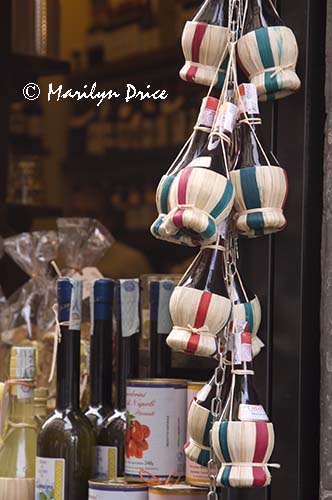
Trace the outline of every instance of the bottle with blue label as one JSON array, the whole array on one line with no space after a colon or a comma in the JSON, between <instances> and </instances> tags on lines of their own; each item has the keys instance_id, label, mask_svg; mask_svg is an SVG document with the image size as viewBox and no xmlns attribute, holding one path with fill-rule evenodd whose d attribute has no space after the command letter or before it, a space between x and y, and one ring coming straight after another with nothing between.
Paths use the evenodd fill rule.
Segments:
<instances>
[{"instance_id":1,"label":"bottle with blue label","mask_svg":"<svg viewBox=\"0 0 332 500\"><path fill-rule=\"evenodd\" d=\"M95 433L91 423L81 410L79 398L80 380L80 338L82 299L82 280L67 278L60 278L57 284L59 341L57 352L57 384L56 407L54 411L43 424L38 434L36 469L35 500L46 500L55 498L59 500L88 500L88 481L91 477L93 472L93 461L95 442Z\"/></svg>"}]
</instances>

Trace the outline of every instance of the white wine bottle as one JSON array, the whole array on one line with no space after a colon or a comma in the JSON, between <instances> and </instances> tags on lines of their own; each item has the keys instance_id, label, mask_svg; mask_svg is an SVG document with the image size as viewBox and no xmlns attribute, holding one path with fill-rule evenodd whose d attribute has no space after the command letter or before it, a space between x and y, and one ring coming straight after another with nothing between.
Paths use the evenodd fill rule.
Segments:
<instances>
[{"instance_id":1,"label":"white wine bottle","mask_svg":"<svg viewBox=\"0 0 332 500\"><path fill-rule=\"evenodd\" d=\"M2 412L7 404L6 400L9 392L8 411L8 418L6 418L6 427L0 447L0 500L32 500L34 489L35 463L37 436L37 427L34 416L34 392L35 362L35 347L13 347L11 352L10 365L10 378L6 384L4 394Z\"/></svg>"},{"instance_id":2,"label":"white wine bottle","mask_svg":"<svg viewBox=\"0 0 332 500\"><path fill-rule=\"evenodd\" d=\"M58 307L58 320L61 331L61 340L58 345L57 358L57 384L56 409L43 424L39 432L37 450L35 500L88 500L88 481L92 476L95 439L94 431L90 422L80 409L79 402L80 368L80 336L82 293L82 280L67 278L60 278L57 285Z\"/></svg>"}]
</instances>

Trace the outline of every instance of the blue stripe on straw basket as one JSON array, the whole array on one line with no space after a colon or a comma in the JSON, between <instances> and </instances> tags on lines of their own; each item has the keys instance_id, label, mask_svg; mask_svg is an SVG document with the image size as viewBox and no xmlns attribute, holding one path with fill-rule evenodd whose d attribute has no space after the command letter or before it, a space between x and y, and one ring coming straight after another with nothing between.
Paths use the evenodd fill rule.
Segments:
<instances>
[{"instance_id":1,"label":"blue stripe on straw basket","mask_svg":"<svg viewBox=\"0 0 332 500\"><path fill-rule=\"evenodd\" d=\"M164 216L162 215L160 215L153 225L152 228L153 233L157 236L159 236L159 229L164 220Z\"/></svg>"},{"instance_id":2,"label":"blue stripe on straw basket","mask_svg":"<svg viewBox=\"0 0 332 500\"><path fill-rule=\"evenodd\" d=\"M169 176L166 176L165 180L164 180L162 189L160 199L161 212L165 214L168 212L168 196L170 188L175 178L174 174Z\"/></svg>"},{"instance_id":3,"label":"blue stripe on straw basket","mask_svg":"<svg viewBox=\"0 0 332 500\"><path fill-rule=\"evenodd\" d=\"M256 29L255 34L258 48L262 64L265 69L274 68L275 64L269 37L269 30L266 28L261 28L257 30ZM272 79L271 76L275 70L270 70L272 71L265 72L264 79L264 83L266 91L266 94L271 95L272 93L272 99L275 91L279 90L278 79L276 74Z\"/></svg>"},{"instance_id":4,"label":"blue stripe on straw basket","mask_svg":"<svg viewBox=\"0 0 332 500\"><path fill-rule=\"evenodd\" d=\"M252 306L251 302L246 302L245 304L244 302L245 314L245 319L248 324L249 328L249 330L251 333L253 332L254 322Z\"/></svg>"},{"instance_id":5,"label":"blue stripe on straw basket","mask_svg":"<svg viewBox=\"0 0 332 500\"><path fill-rule=\"evenodd\" d=\"M229 452L227 440L228 428L228 422L222 422L220 423L219 432L219 441L222 454L223 457L226 463L231 461L230 453ZM221 484L227 487L230 486L229 482L229 478L231 470L231 466L226 466L224 469L221 480Z\"/></svg>"},{"instance_id":6,"label":"blue stripe on straw basket","mask_svg":"<svg viewBox=\"0 0 332 500\"><path fill-rule=\"evenodd\" d=\"M213 422L213 418L211 413L209 413L207 421L205 427L203 439L203 445L208 447L210 444L209 435L210 437L210 431L212 427Z\"/></svg>"},{"instance_id":7,"label":"blue stripe on straw basket","mask_svg":"<svg viewBox=\"0 0 332 500\"><path fill-rule=\"evenodd\" d=\"M240 172L242 193L245 205L248 210L257 209L261 208L260 194L259 191L256 178L256 167L248 167L240 170ZM258 211L257 213L247 214L247 224L249 228L254 230L256 235L264 235L264 221L262 213Z\"/></svg>"},{"instance_id":8,"label":"blue stripe on straw basket","mask_svg":"<svg viewBox=\"0 0 332 500\"><path fill-rule=\"evenodd\" d=\"M234 189L232 183L229 181L227 181L224 192L219 202L218 203L211 212L210 211L212 217L216 218L223 212L230 202L232 198Z\"/></svg>"},{"instance_id":9,"label":"blue stripe on straw basket","mask_svg":"<svg viewBox=\"0 0 332 500\"><path fill-rule=\"evenodd\" d=\"M210 451L206 450L201 450L198 457L197 462L198 464L202 466L207 467L208 463L210 459Z\"/></svg>"},{"instance_id":10,"label":"blue stripe on straw basket","mask_svg":"<svg viewBox=\"0 0 332 500\"><path fill-rule=\"evenodd\" d=\"M214 221L210 218L208 220L208 225L206 229L201 233L201 235L203 239L212 237L216 231L216 226Z\"/></svg>"}]
</instances>

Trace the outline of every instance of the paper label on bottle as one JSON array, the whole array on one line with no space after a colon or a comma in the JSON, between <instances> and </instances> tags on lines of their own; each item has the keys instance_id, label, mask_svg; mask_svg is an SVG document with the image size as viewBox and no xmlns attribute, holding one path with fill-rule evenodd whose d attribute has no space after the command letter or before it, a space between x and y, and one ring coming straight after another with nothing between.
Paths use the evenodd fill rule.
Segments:
<instances>
[{"instance_id":1,"label":"paper label on bottle","mask_svg":"<svg viewBox=\"0 0 332 500\"><path fill-rule=\"evenodd\" d=\"M128 279L126 280L120 280L121 306L121 315L122 337L129 337L137 333L138 333L140 327L139 308L139 279Z\"/></svg>"},{"instance_id":2,"label":"paper label on bottle","mask_svg":"<svg viewBox=\"0 0 332 500\"><path fill-rule=\"evenodd\" d=\"M147 488L142 487L128 486L124 484L120 487L104 486L103 490L96 487L90 486L89 491L89 495L88 500L147 500L148 493Z\"/></svg>"},{"instance_id":3,"label":"paper label on bottle","mask_svg":"<svg viewBox=\"0 0 332 500\"><path fill-rule=\"evenodd\" d=\"M108 479L117 478L117 463L118 459L117 454L117 448L115 447L101 446L97 446L96 451L96 466L95 464L96 476L97 478Z\"/></svg>"},{"instance_id":4,"label":"paper label on bottle","mask_svg":"<svg viewBox=\"0 0 332 500\"><path fill-rule=\"evenodd\" d=\"M157 334L168 334L172 329L172 322L169 309L169 302L175 286L173 282L169 280L162 280L159 284L159 292L158 311Z\"/></svg>"},{"instance_id":5,"label":"paper label on bottle","mask_svg":"<svg viewBox=\"0 0 332 500\"><path fill-rule=\"evenodd\" d=\"M239 420L244 421L269 421L269 419L262 405L241 404L240 403L238 416Z\"/></svg>"},{"instance_id":6,"label":"paper label on bottle","mask_svg":"<svg viewBox=\"0 0 332 500\"><path fill-rule=\"evenodd\" d=\"M34 395L34 391L33 387L28 387L24 385L17 385L16 387L16 391L17 399L21 400L22 399L33 399Z\"/></svg>"},{"instance_id":7,"label":"paper label on bottle","mask_svg":"<svg viewBox=\"0 0 332 500\"><path fill-rule=\"evenodd\" d=\"M15 377L13 378L29 380L33 380L35 376L35 349L30 347L15 347L16 364L15 369Z\"/></svg>"},{"instance_id":8,"label":"paper label on bottle","mask_svg":"<svg viewBox=\"0 0 332 500\"><path fill-rule=\"evenodd\" d=\"M202 157L198 157L191 161L190 163L186 168L192 167L209 168L210 168L211 164L211 157L206 157L200 156Z\"/></svg>"},{"instance_id":9,"label":"paper label on bottle","mask_svg":"<svg viewBox=\"0 0 332 500\"><path fill-rule=\"evenodd\" d=\"M218 113L217 124L219 132L232 134L236 124L237 119L238 107L234 104L229 102L225 102L220 108Z\"/></svg>"},{"instance_id":10,"label":"paper label on bottle","mask_svg":"<svg viewBox=\"0 0 332 500\"><path fill-rule=\"evenodd\" d=\"M82 312L82 282L76 279L72 279L72 284L73 288L72 289L70 309L69 322L69 329L73 331L80 331L81 326Z\"/></svg>"},{"instance_id":11,"label":"paper label on bottle","mask_svg":"<svg viewBox=\"0 0 332 500\"><path fill-rule=\"evenodd\" d=\"M74 278L81 279L83 282L83 300L87 299L90 295L91 291L91 283L96 280L102 279L104 277L96 267L84 267L81 273L76 272L73 276Z\"/></svg>"},{"instance_id":12,"label":"paper label on bottle","mask_svg":"<svg viewBox=\"0 0 332 500\"><path fill-rule=\"evenodd\" d=\"M212 128L214 122L215 116L216 111L205 107L205 103L203 103L200 113L197 120L197 126L202 126L208 128Z\"/></svg>"},{"instance_id":13,"label":"paper label on bottle","mask_svg":"<svg viewBox=\"0 0 332 500\"><path fill-rule=\"evenodd\" d=\"M239 87L239 102L238 100L240 114L246 113L249 114L259 114L257 91L255 84L246 84L241 84Z\"/></svg>"},{"instance_id":14,"label":"paper label on bottle","mask_svg":"<svg viewBox=\"0 0 332 500\"><path fill-rule=\"evenodd\" d=\"M46 500L51 499L60 500L64 500L65 470L65 459L57 459L36 457L36 470L35 493L35 500Z\"/></svg>"}]
</instances>

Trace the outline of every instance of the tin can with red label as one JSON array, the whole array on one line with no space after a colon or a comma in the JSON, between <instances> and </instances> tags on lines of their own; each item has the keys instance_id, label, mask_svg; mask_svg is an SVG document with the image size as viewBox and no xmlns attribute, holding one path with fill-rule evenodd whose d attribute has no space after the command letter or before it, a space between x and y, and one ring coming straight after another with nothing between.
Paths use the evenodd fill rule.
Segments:
<instances>
[{"instance_id":1,"label":"tin can with red label","mask_svg":"<svg viewBox=\"0 0 332 500\"><path fill-rule=\"evenodd\" d=\"M208 488L210 483L209 482L208 472L207 468L200 465L190 460L186 456L186 482L191 485L196 486L204 487ZM205 382L188 382L187 391L187 409L188 411L192 402L199 392L206 384ZM187 431L187 442L190 437Z\"/></svg>"},{"instance_id":2,"label":"tin can with red label","mask_svg":"<svg viewBox=\"0 0 332 500\"><path fill-rule=\"evenodd\" d=\"M146 379L144 380L132 380L127 382L127 420L126 443L125 475L128 480L141 480L145 477L150 479L152 474L161 479L166 479L171 475L182 478L185 476L185 457L183 448L186 440L187 382L173 379Z\"/></svg>"},{"instance_id":3,"label":"tin can with red label","mask_svg":"<svg viewBox=\"0 0 332 500\"><path fill-rule=\"evenodd\" d=\"M89 500L148 500L148 486L141 483L135 484L129 484L121 479L109 481L107 480L95 480L89 481Z\"/></svg>"},{"instance_id":4,"label":"tin can with red label","mask_svg":"<svg viewBox=\"0 0 332 500\"><path fill-rule=\"evenodd\" d=\"M160 486L150 487L149 492L149 500L159 500L162 498L164 500L206 500L207 496L207 491L201 488L197 488L186 484L177 484L175 485L166 485Z\"/></svg>"}]
</instances>

